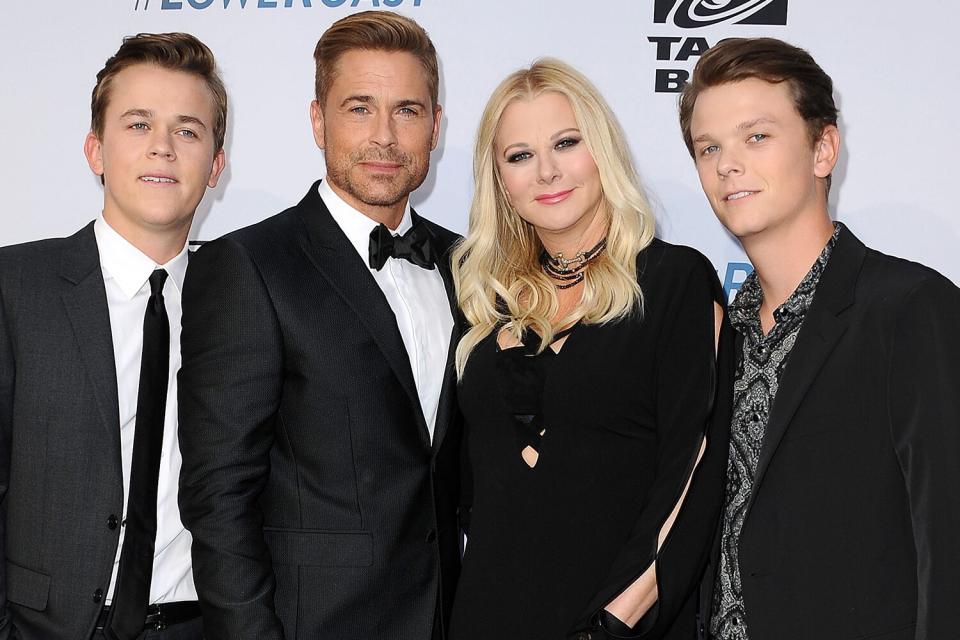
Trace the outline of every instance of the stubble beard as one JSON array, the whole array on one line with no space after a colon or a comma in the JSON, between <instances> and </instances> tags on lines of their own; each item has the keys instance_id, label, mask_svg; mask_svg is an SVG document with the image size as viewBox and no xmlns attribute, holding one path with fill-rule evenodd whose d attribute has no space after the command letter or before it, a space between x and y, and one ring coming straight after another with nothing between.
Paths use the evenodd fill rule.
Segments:
<instances>
[{"instance_id":1,"label":"stubble beard","mask_svg":"<svg viewBox=\"0 0 960 640\"><path fill-rule=\"evenodd\" d=\"M326 157L327 179L358 201L370 206L386 207L395 205L401 202L425 180L429 167L429 160L421 163L410 155L399 151L368 151L356 152L336 158ZM399 164L402 169L395 175L362 175L358 165L365 161L381 161ZM357 169L356 176L353 169Z\"/></svg>"}]
</instances>

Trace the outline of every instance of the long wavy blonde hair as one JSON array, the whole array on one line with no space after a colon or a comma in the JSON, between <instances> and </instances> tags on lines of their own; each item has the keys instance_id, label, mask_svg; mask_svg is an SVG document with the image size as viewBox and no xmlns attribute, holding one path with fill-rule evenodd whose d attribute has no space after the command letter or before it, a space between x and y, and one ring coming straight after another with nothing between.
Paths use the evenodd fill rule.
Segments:
<instances>
[{"instance_id":1,"label":"long wavy blonde hair","mask_svg":"<svg viewBox=\"0 0 960 640\"><path fill-rule=\"evenodd\" d=\"M543 58L507 77L493 92L481 117L474 149L474 171L475 189L470 211L468 234L453 252L453 273L459 305L471 328L459 340L456 352L457 375L462 376L470 353L484 337L502 324L519 340L525 329L532 329L541 337L540 352L553 342L556 329L579 321L599 325L625 316L642 306L642 294L637 282L636 255L653 240L655 220L638 180L621 128L608 105L588 79L567 64L553 58ZM606 251L587 268L580 305L554 325L550 321L560 310L554 281L543 273L538 260L543 247L532 225L523 220L510 205L496 162L494 146L504 109L514 100L531 100L546 92L556 92L568 98L583 139L598 168L603 192L603 211L608 227Z\"/></svg>"}]
</instances>

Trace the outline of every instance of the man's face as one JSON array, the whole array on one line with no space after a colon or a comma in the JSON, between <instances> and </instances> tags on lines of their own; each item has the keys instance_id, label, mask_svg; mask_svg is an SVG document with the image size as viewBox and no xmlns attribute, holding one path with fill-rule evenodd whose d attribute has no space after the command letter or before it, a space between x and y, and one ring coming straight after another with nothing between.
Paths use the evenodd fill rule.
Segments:
<instances>
[{"instance_id":1,"label":"man's face","mask_svg":"<svg viewBox=\"0 0 960 640\"><path fill-rule=\"evenodd\" d=\"M332 188L353 207L371 217L377 218L385 210L395 210L405 206L408 194L422 183L428 172L430 151L435 148L438 140L441 108L433 105L423 67L416 57L406 52L388 52L376 50L351 50L341 56L323 106L314 101L311 107L311 118L316 142L325 153L328 180Z\"/></svg>"},{"instance_id":2,"label":"man's face","mask_svg":"<svg viewBox=\"0 0 960 640\"><path fill-rule=\"evenodd\" d=\"M691 128L696 166L703 189L717 217L728 230L742 240L763 233L795 229L796 222L827 214L824 179L832 171L840 147L836 127L827 126L816 144L812 144L806 123L795 108L789 85L785 82L775 84L753 78L705 89L698 97L692 115Z\"/></svg>"},{"instance_id":3,"label":"man's face","mask_svg":"<svg viewBox=\"0 0 960 640\"><path fill-rule=\"evenodd\" d=\"M215 115L214 98L203 80L196 75L166 69L150 64L137 64L123 70L113 78L105 113L103 134L99 138L92 131L86 138L84 149L90 168L104 179L104 218L112 227L129 240L150 234L188 231L195 211L207 187L215 187L224 165L224 151L215 151L213 126Z\"/></svg>"}]
</instances>

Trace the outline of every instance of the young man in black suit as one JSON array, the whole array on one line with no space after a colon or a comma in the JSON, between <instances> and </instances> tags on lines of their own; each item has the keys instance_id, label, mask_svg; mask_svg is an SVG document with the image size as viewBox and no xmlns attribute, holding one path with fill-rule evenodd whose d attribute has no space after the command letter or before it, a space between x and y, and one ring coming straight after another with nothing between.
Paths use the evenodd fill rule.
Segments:
<instances>
[{"instance_id":1,"label":"young man in black suit","mask_svg":"<svg viewBox=\"0 0 960 640\"><path fill-rule=\"evenodd\" d=\"M180 383L183 462L180 497L185 521L193 535L195 576L208 640L372 639L421 640L440 639L459 568L456 512L459 435L453 404L454 375L449 356L455 344L452 289L448 253L456 235L419 217L409 206L409 194L423 182L438 138L441 114L436 53L428 36L416 22L391 12L357 12L333 24L316 46L316 99L310 106L314 137L326 160L327 178L312 185L299 204L269 219L205 245L191 261L185 298Z\"/></svg>"},{"instance_id":2,"label":"young man in black suit","mask_svg":"<svg viewBox=\"0 0 960 640\"><path fill-rule=\"evenodd\" d=\"M706 195L722 224L739 239L755 268L729 309L738 337L738 357L725 508L716 557L704 588L701 635L719 640L883 638L887 640L938 640L956 637L960 626L960 542L960 330L960 290L932 269L866 248L844 224L831 222L826 197L841 144L831 80L806 52L773 38L725 40L702 56L681 99L681 127Z\"/></svg>"},{"instance_id":3,"label":"young man in black suit","mask_svg":"<svg viewBox=\"0 0 960 640\"><path fill-rule=\"evenodd\" d=\"M30 640L105 638L201 639L200 611L191 573L191 538L181 522L177 502L180 456L177 441L176 371L179 364L180 293L187 264L187 239L194 213L207 188L215 186L224 164L223 143L226 121L226 96L211 50L190 34L172 33L128 37L98 75L92 98L92 125L83 148L91 168L103 180L103 214L73 236L0 249L0 533L0 637Z\"/></svg>"}]
</instances>

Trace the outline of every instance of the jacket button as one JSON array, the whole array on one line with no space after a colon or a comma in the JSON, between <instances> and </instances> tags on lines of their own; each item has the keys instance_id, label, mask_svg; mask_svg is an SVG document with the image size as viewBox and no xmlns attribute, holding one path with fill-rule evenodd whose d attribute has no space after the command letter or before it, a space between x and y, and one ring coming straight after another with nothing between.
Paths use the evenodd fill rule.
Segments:
<instances>
[{"instance_id":1,"label":"jacket button","mask_svg":"<svg viewBox=\"0 0 960 640\"><path fill-rule=\"evenodd\" d=\"M95 591L92 598L94 603L100 603L103 598L103 590L99 588L95 590Z\"/></svg>"},{"instance_id":2,"label":"jacket button","mask_svg":"<svg viewBox=\"0 0 960 640\"><path fill-rule=\"evenodd\" d=\"M588 632L581 632L576 635L576 640L592 640L592 634Z\"/></svg>"},{"instance_id":3,"label":"jacket button","mask_svg":"<svg viewBox=\"0 0 960 640\"><path fill-rule=\"evenodd\" d=\"M434 529L430 529L427 533L425 539L426 543L431 543L435 541L436 539L436 532Z\"/></svg>"},{"instance_id":4,"label":"jacket button","mask_svg":"<svg viewBox=\"0 0 960 640\"><path fill-rule=\"evenodd\" d=\"M114 514L112 514L108 517L106 523L109 530L115 530L118 526L119 522L118 517Z\"/></svg>"}]
</instances>

